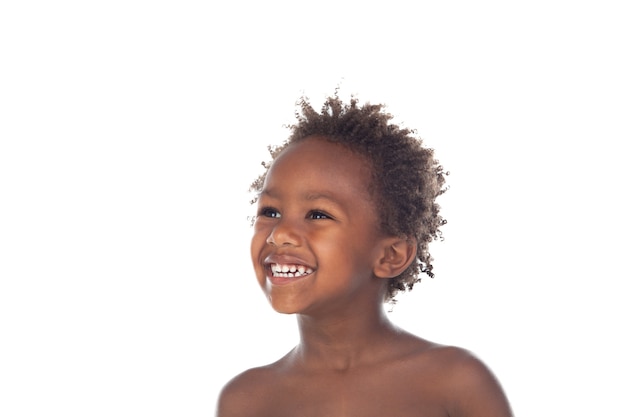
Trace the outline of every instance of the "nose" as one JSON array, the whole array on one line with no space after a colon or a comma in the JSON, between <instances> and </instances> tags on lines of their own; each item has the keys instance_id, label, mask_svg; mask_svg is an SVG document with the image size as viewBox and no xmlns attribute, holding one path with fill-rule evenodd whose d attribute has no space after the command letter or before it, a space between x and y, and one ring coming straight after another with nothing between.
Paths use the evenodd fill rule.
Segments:
<instances>
[{"instance_id":1,"label":"nose","mask_svg":"<svg viewBox=\"0 0 626 417\"><path fill-rule=\"evenodd\" d=\"M297 225L283 218L275 224L266 240L268 244L276 246L296 246L300 245L301 239L301 235Z\"/></svg>"}]
</instances>

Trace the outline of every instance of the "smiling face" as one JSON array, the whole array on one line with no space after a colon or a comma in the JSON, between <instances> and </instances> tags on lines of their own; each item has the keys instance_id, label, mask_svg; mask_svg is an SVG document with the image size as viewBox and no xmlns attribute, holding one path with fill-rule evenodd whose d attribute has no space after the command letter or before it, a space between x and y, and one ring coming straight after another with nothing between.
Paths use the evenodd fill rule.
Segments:
<instances>
[{"instance_id":1,"label":"smiling face","mask_svg":"<svg viewBox=\"0 0 626 417\"><path fill-rule=\"evenodd\" d=\"M275 310L284 313L312 314L324 306L331 310L361 300L379 301L384 293L385 280L376 278L372 271L381 251L381 237L377 212L369 191L370 171L363 158L340 145L332 143L318 137L311 137L292 144L281 153L271 166L258 200L258 209L251 246L251 254L257 279Z\"/></svg>"}]
</instances>

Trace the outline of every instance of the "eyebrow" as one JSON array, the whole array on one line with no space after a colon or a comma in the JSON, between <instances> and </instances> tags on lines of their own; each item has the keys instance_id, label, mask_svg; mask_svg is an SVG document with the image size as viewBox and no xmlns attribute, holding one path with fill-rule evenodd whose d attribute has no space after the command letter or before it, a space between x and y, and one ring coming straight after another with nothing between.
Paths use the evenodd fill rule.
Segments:
<instances>
[{"instance_id":1,"label":"eyebrow","mask_svg":"<svg viewBox=\"0 0 626 417\"><path fill-rule=\"evenodd\" d=\"M303 199L307 201L327 200L336 204L339 204L338 200L333 195L329 193L319 192L308 192L305 194L303 194ZM281 194L275 192L271 189L264 189L257 194L257 197L264 196L279 198Z\"/></svg>"},{"instance_id":2,"label":"eyebrow","mask_svg":"<svg viewBox=\"0 0 626 417\"><path fill-rule=\"evenodd\" d=\"M305 200L309 201L322 200L329 200L332 202L337 203L337 201L335 197L330 194L323 193L319 192L310 192L305 195Z\"/></svg>"},{"instance_id":3,"label":"eyebrow","mask_svg":"<svg viewBox=\"0 0 626 417\"><path fill-rule=\"evenodd\" d=\"M265 196L271 197L275 197L276 195L271 190L265 189L263 189L256 193L257 198L258 197Z\"/></svg>"}]
</instances>

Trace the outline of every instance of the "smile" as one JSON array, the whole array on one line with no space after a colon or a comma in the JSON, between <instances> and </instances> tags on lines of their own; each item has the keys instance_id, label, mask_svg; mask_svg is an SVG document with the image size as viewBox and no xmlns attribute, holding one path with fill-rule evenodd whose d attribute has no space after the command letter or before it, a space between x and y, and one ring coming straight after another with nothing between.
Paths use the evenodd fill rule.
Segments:
<instances>
[{"instance_id":1,"label":"smile","mask_svg":"<svg viewBox=\"0 0 626 417\"><path fill-rule=\"evenodd\" d=\"M312 268L303 265L291 264L281 264L271 263L270 267L273 277L284 278L296 278L308 275L313 272Z\"/></svg>"}]
</instances>

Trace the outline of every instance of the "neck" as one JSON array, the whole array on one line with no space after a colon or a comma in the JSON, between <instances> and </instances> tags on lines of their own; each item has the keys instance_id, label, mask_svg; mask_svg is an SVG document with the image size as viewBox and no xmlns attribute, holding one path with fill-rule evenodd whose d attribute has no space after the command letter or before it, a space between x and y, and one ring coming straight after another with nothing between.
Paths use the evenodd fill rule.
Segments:
<instances>
[{"instance_id":1,"label":"neck","mask_svg":"<svg viewBox=\"0 0 626 417\"><path fill-rule=\"evenodd\" d=\"M359 308L354 309L354 314L344 311L340 314L327 314L322 317L309 315L298 315L298 323L300 334L300 343L295 352L297 356L302 362L316 368L324 368L339 371L346 371L354 367L380 360L384 355L391 340L399 335L400 331L389 320L381 304L376 308L363 309Z\"/></svg>"}]
</instances>

